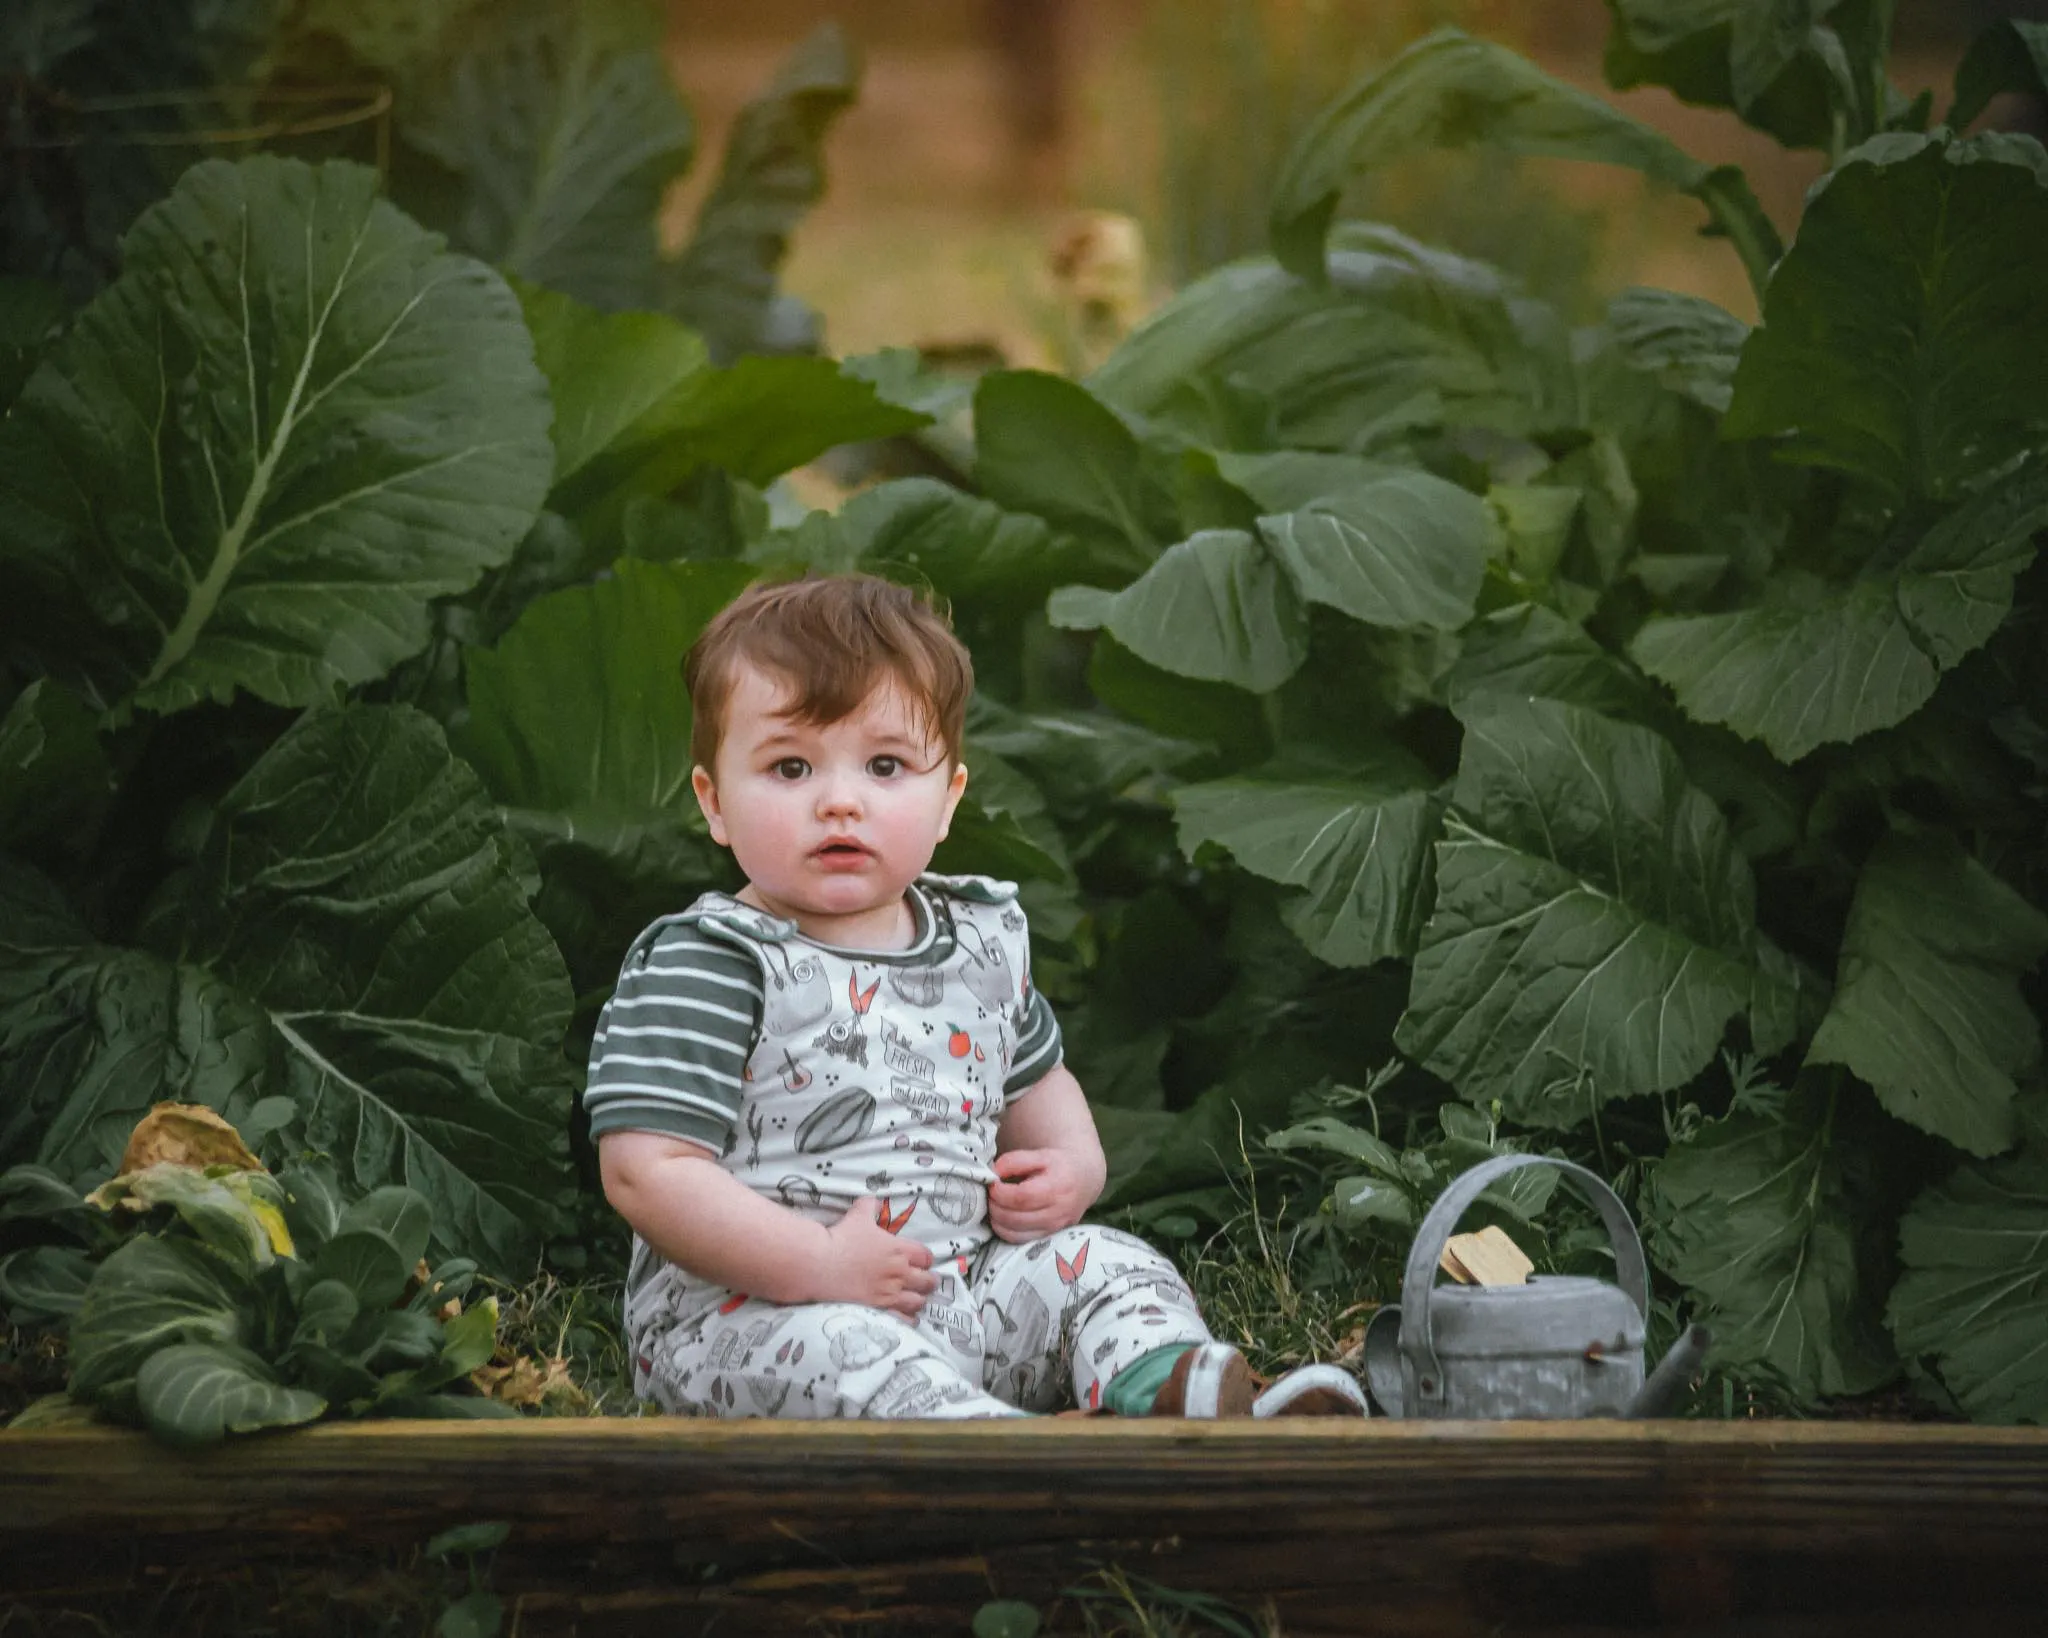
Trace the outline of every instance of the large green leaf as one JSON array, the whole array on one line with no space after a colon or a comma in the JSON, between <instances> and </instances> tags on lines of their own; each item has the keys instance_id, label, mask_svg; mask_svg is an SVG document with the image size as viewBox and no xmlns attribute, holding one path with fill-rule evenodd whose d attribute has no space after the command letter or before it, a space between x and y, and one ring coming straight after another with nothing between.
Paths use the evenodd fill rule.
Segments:
<instances>
[{"instance_id":1,"label":"large green leaf","mask_svg":"<svg viewBox=\"0 0 2048 1638\"><path fill-rule=\"evenodd\" d=\"M1795 761L1823 742L1847 741L1903 721L1929 700L1941 675L1989 640L2011 608L2015 581L2035 557L2033 535L2048 522L2048 460L2030 462L1945 516L1901 554L1875 557L1856 580L1834 586L1805 574L1783 573L1766 586L1762 604L1735 612L1650 620L1631 643L1631 654L1648 672L1671 685L1687 714L1762 741L1782 760Z\"/></svg>"},{"instance_id":2,"label":"large green leaf","mask_svg":"<svg viewBox=\"0 0 2048 1638\"><path fill-rule=\"evenodd\" d=\"M1517 604L1482 615L1465 630L1456 660L1443 678L1444 700L1456 708L1470 696L1489 693L1552 699L1625 720L1646 721L1654 707L1654 690L1575 622L1541 604Z\"/></svg>"},{"instance_id":3,"label":"large green leaf","mask_svg":"<svg viewBox=\"0 0 2048 1638\"><path fill-rule=\"evenodd\" d=\"M47 281L0 274L0 414L12 402L67 314L61 289Z\"/></svg>"},{"instance_id":4,"label":"large green leaf","mask_svg":"<svg viewBox=\"0 0 2048 1638\"><path fill-rule=\"evenodd\" d=\"M872 387L825 358L747 357L727 369L713 370L657 405L652 424L635 430L652 431L665 447L649 465L642 479L661 479L668 487L699 465L718 466L751 483L763 484L841 444L891 437L926 425L927 415L888 403Z\"/></svg>"},{"instance_id":5,"label":"large green leaf","mask_svg":"<svg viewBox=\"0 0 2048 1638\"><path fill-rule=\"evenodd\" d=\"M665 316L651 312L601 313L565 293L522 282L515 286L533 339L537 362L548 380L554 412L551 433L555 451L554 484L568 486L588 465L619 445L647 441L652 430L644 424L683 385L708 377L711 362L703 341L693 331Z\"/></svg>"},{"instance_id":6,"label":"large green leaf","mask_svg":"<svg viewBox=\"0 0 2048 1638\"><path fill-rule=\"evenodd\" d=\"M656 226L664 193L691 162L693 127L661 57L659 31L648 11L603 0L569 6L547 0L479 8L456 49L399 101L401 135L459 180L455 198L445 204L426 190L405 201L448 231L456 246L524 277L605 308L649 306L658 292Z\"/></svg>"},{"instance_id":7,"label":"large green leaf","mask_svg":"<svg viewBox=\"0 0 2048 1638\"><path fill-rule=\"evenodd\" d=\"M536 850L545 883L535 906L567 958L579 992L609 983L622 948L647 921L726 878L726 857L710 840L690 787L692 715L681 660L708 620L758 572L740 563L648 563L622 558L605 578L538 598L496 648L466 651L469 716L456 733L456 746L476 768L512 828Z\"/></svg>"},{"instance_id":8,"label":"large green leaf","mask_svg":"<svg viewBox=\"0 0 2048 1638\"><path fill-rule=\"evenodd\" d=\"M817 345L816 318L792 298L776 295L776 279L795 226L824 191L823 142L835 120L857 98L861 69L841 27L827 21L798 44L781 63L770 86L741 110L732 126L718 180L701 208L691 239L679 259L663 272L666 305L701 332L722 361L749 351L788 351Z\"/></svg>"},{"instance_id":9,"label":"large green leaf","mask_svg":"<svg viewBox=\"0 0 2048 1638\"><path fill-rule=\"evenodd\" d=\"M1983 1421L2048 1423L2048 1233L2048 1150L2037 1133L2020 1155L1989 1165L1967 1164L1921 1193L1900 1224L1900 1253L1904 1268L1890 1300L1888 1317L1899 1351L1908 1358L1930 1361L1968 1415Z\"/></svg>"},{"instance_id":10,"label":"large green leaf","mask_svg":"<svg viewBox=\"0 0 2048 1638\"><path fill-rule=\"evenodd\" d=\"M1474 1102L1500 1098L1514 1119L1550 1126L1571 1125L1606 1100L1659 1092L1686 1083L1709 1061L1730 1019L1750 1001L1754 984L1754 883L1714 803L1687 783L1676 752L1656 734L1556 702L1482 694L1461 707L1466 739L1444 838L1437 845L1437 898L1416 958L1410 1001L1396 1043Z\"/></svg>"},{"instance_id":11,"label":"large green leaf","mask_svg":"<svg viewBox=\"0 0 2048 1638\"><path fill-rule=\"evenodd\" d=\"M89 306L38 369L0 429L0 604L16 645L41 667L77 682L98 703L170 710L244 689L276 704L306 704L382 674L429 640L429 598L465 589L509 554L532 522L548 483L547 396L514 301L495 273L453 254L379 198L370 169L258 158L195 165L127 237L124 275Z\"/></svg>"},{"instance_id":12,"label":"large green leaf","mask_svg":"<svg viewBox=\"0 0 2048 1638\"><path fill-rule=\"evenodd\" d=\"M941 872L981 874L1022 881L1036 880L1070 888L1074 877L1064 841L1048 815L1045 797L1029 777L986 748L970 740L963 754L970 775L967 790L945 839L940 844L931 867Z\"/></svg>"},{"instance_id":13,"label":"large green leaf","mask_svg":"<svg viewBox=\"0 0 2048 1638\"><path fill-rule=\"evenodd\" d=\"M1274 187L1269 224L1274 253L1281 264L1305 280L1322 281L1328 228L1345 188L1357 177L1412 152L1485 144L1513 152L1624 166L1703 200L1716 226L1732 238L1758 288L1778 249L1775 233L1738 172L1713 169L1687 155L1660 132L1554 77L1505 47L1444 28L1407 48L1387 67L1355 83L1327 106L1296 142Z\"/></svg>"},{"instance_id":14,"label":"large green leaf","mask_svg":"<svg viewBox=\"0 0 2048 1638\"><path fill-rule=\"evenodd\" d=\"M1168 737L1100 711L1026 712L1011 710L978 693L970 703L967 722L968 744L994 753L1024 771L1061 815L1081 819L1121 796L1149 794L1186 766L1207 756L1206 747L1187 739Z\"/></svg>"},{"instance_id":15,"label":"large green leaf","mask_svg":"<svg viewBox=\"0 0 2048 1638\"><path fill-rule=\"evenodd\" d=\"M235 1119L265 1097L287 1095L300 1111L291 1139L332 1154L355 1190L402 1180L432 1202L437 1246L517 1270L548 1223L564 1177L568 1072L560 1051L571 998L558 953L525 902L534 882L524 853L506 837L472 770L450 754L436 725L413 711L361 707L305 715L219 802L195 866L161 895L134 951L100 945L25 871L5 876L0 959L0 1143L75 1177L106 1174L140 1111L162 1097L206 1103Z\"/></svg>"},{"instance_id":16,"label":"large green leaf","mask_svg":"<svg viewBox=\"0 0 2048 1638\"><path fill-rule=\"evenodd\" d=\"M984 374L975 390L976 482L987 496L1009 510L1028 513L1102 543L1108 563L1127 574L1141 570L1178 531L1172 499L1135 435L1088 390L1061 377L1042 372L1004 370Z\"/></svg>"},{"instance_id":17,"label":"large green leaf","mask_svg":"<svg viewBox=\"0 0 2048 1638\"><path fill-rule=\"evenodd\" d=\"M1011 511L930 478L909 478L885 482L854 495L836 513L813 512L794 528L766 538L748 551L749 560L774 565L799 565L824 574L859 569L895 574L927 584L953 604L956 620L963 605L1003 612L1012 620L1042 601L1052 589L1087 569L1089 554L1037 516Z\"/></svg>"},{"instance_id":18,"label":"large green leaf","mask_svg":"<svg viewBox=\"0 0 2048 1638\"><path fill-rule=\"evenodd\" d=\"M2048 22L2008 18L1993 23L1975 38L1956 71L1953 103L1944 124L1961 133L1980 115L1993 97L2006 92L2022 92L2038 97L2048 94Z\"/></svg>"},{"instance_id":19,"label":"large green leaf","mask_svg":"<svg viewBox=\"0 0 2048 1638\"><path fill-rule=\"evenodd\" d=\"M206 1104L235 1116L258 1101L265 1064L265 1031L252 1005L208 971L167 963L148 952L99 945L47 879L0 854L0 1118L0 1160L36 1159L85 1188L112 1174L131 1130L153 1100L165 1098Z\"/></svg>"},{"instance_id":20,"label":"large green leaf","mask_svg":"<svg viewBox=\"0 0 2048 1638\"><path fill-rule=\"evenodd\" d=\"M90 837L113 790L113 776L90 713L75 696L50 679L40 677L20 694L0 721L0 847L28 850L74 845Z\"/></svg>"},{"instance_id":21,"label":"large green leaf","mask_svg":"<svg viewBox=\"0 0 2048 1638\"><path fill-rule=\"evenodd\" d=\"M1651 1249L1658 1268L1685 1287L1698 1305L1695 1317L1713 1328L1715 1362L1734 1369L1763 1366L1801 1400L1865 1391L1885 1380L1893 1369L1878 1313L1863 1224L1866 1208L1850 1186L1842 1157L1848 1141L1819 1099L1801 1096L1776 1107L1737 1110L1674 1145L1653 1168L1645 1215Z\"/></svg>"},{"instance_id":22,"label":"large green leaf","mask_svg":"<svg viewBox=\"0 0 2048 1638\"><path fill-rule=\"evenodd\" d=\"M1121 716L1165 736L1218 746L1238 766L1255 762L1271 754L1276 735L1261 700L1232 686L1185 677L1146 662L1107 631L1099 633L1089 659L1088 686L1095 698Z\"/></svg>"},{"instance_id":23,"label":"large green leaf","mask_svg":"<svg viewBox=\"0 0 2048 1638\"><path fill-rule=\"evenodd\" d=\"M151 1354L177 1343L202 1342L238 1346L248 1341L255 1307L251 1285L213 1252L194 1241L144 1235L116 1249L96 1271L69 1329L70 1390L75 1397L93 1402L122 1392Z\"/></svg>"},{"instance_id":24,"label":"large green leaf","mask_svg":"<svg viewBox=\"0 0 2048 1638\"><path fill-rule=\"evenodd\" d=\"M1607 0L1615 19L1606 54L1607 79L1619 90L1645 84L1665 85L1687 102L1735 109L1747 121L1794 147L1828 147L1861 140L1877 130L1891 107L1883 74L1894 0Z\"/></svg>"},{"instance_id":25,"label":"large green leaf","mask_svg":"<svg viewBox=\"0 0 2048 1638\"><path fill-rule=\"evenodd\" d=\"M1217 448L1265 449L1273 445L1332 451L1378 450L1438 424L1474 425L1519 435L1577 423L1578 411L1568 329L1552 310L1521 296L1497 269L1429 247L1385 227L1345 224L1332 235L1327 286L1310 286L1264 257L1228 265L1190 284L1139 326L1089 380L1089 388L1120 409L1178 429ZM1249 429L1242 424L1251 408L1260 418Z\"/></svg>"},{"instance_id":26,"label":"large green leaf","mask_svg":"<svg viewBox=\"0 0 2048 1638\"><path fill-rule=\"evenodd\" d=\"M1930 838L1888 840L1872 855L1860 878L1843 938L1835 998L1813 1041L1808 1061L1843 1064L1873 1087L1888 1110L1976 1155L1988 1156L2011 1146L2015 1133L2015 1076L2040 1058L2040 1025L2018 982L2048 951L2048 917L1949 841Z\"/></svg>"},{"instance_id":27,"label":"large green leaf","mask_svg":"<svg viewBox=\"0 0 2048 1638\"><path fill-rule=\"evenodd\" d=\"M1156 1110L1108 1109L1104 1125L1113 1178L1101 1199L1118 1208L1223 1182L1235 1169L1242 1138L1284 1125L1292 1091L1285 1078L1254 1071L1216 1084L1203 1091L1187 1109L1174 1113Z\"/></svg>"},{"instance_id":28,"label":"large green leaf","mask_svg":"<svg viewBox=\"0 0 2048 1638\"><path fill-rule=\"evenodd\" d=\"M1223 846L1248 871L1307 891L1284 904L1283 920L1319 958L1338 966L1358 966L1412 954L1434 889L1431 846L1442 813L1426 771L1404 754L1391 751L1379 764L1344 772L1273 764L1240 777L1183 786L1171 795L1182 849L1191 857L1204 841Z\"/></svg>"},{"instance_id":29,"label":"large green leaf","mask_svg":"<svg viewBox=\"0 0 2048 1638\"><path fill-rule=\"evenodd\" d=\"M1227 683L1258 693L1273 689L1298 670L1308 650L1308 627L1301 603L1285 571L1258 538L1238 530L1205 530L1169 548L1137 581L1115 594L1090 587L1067 587L1054 594L1047 608L1053 624L1073 629L1105 628L1142 660L1180 676Z\"/></svg>"},{"instance_id":30,"label":"large green leaf","mask_svg":"<svg viewBox=\"0 0 2048 1638\"><path fill-rule=\"evenodd\" d=\"M1729 812L1744 853L1754 859L1790 847L1801 836L1807 801L1789 772L1763 752L1721 729L1688 721L1639 672L1605 648L1577 623L1542 605L1519 604L1485 614L1461 632L1458 656L1440 681L1441 697L1452 706L1487 692L1552 699L1655 730L1671 740L1685 764L1688 778Z\"/></svg>"},{"instance_id":31,"label":"large green leaf","mask_svg":"<svg viewBox=\"0 0 2048 1638\"><path fill-rule=\"evenodd\" d=\"M708 621L749 583L756 571L744 564L646 563L624 558L605 579L537 599L497 647L470 649L465 656L470 714L455 740L516 829L533 842L590 848L623 864L671 861L695 879L711 849L690 785L692 716L680 660Z\"/></svg>"},{"instance_id":32,"label":"large green leaf","mask_svg":"<svg viewBox=\"0 0 2048 1638\"><path fill-rule=\"evenodd\" d=\"M1700 297L1665 290L1636 287L1619 293L1608 303L1607 322L1629 366L1653 375L1663 384L1718 415L1726 411L1732 398L1734 375L1751 328L1719 306Z\"/></svg>"},{"instance_id":33,"label":"large green leaf","mask_svg":"<svg viewBox=\"0 0 2048 1638\"><path fill-rule=\"evenodd\" d=\"M1258 519L1260 533L1290 572L1304 599L1335 608L1370 625L1455 630L1471 618L1485 573L1489 525L1485 503L1462 488L1423 472L1397 472L1327 496L1296 510Z\"/></svg>"},{"instance_id":34,"label":"large green leaf","mask_svg":"<svg viewBox=\"0 0 2048 1638\"><path fill-rule=\"evenodd\" d=\"M2048 418L2034 389L2048 367L2048 318L2032 270L2048 257L2048 161L2033 140L1995 134L1956 142L1941 134L1880 136L1847 157L1810 201L1796 241L1774 274L1764 300L1763 323L1744 349L1724 430L1729 437L1780 435L1790 457L1856 475L1890 497L1957 498L1966 486L2037 442Z\"/></svg>"},{"instance_id":35,"label":"large green leaf","mask_svg":"<svg viewBox=\"0 0 2048 1638\"><path fill-rule=\"evenodd\" d=\"M401 1294L412 1267L388 1235L372 1229L356 1228L338 1233L321 1247L312 1264L312 1277L321 1284L344 1289L359 1309L379 1310L389 1307Z\"/></svg>"},{"instance_id":36,"label":"large green leaf","mask_svg":"<svg viewBox=\"0 0 2048 1638\"><path fill-rule=\"evenodd\" d=\"M220 1442L227 1434L301 1425L319 1418L327 1408L327 1401L317 1394L282 1383L268 1363L245 1348L216 1343L183 1342L155 1352L141 1365L136 1381L139 1410L148 1429L168 1443L190 1449Z\"/></svg>"},{"instance_id":37,"label":"large green leaf","mask_svg":"<svg viewBox=\"0 0 2048 1638\"><path fill-rule=\"evenodd\" d=\"M595 548L609 556L622 541L627 505L637 497L664 497L704 467L720 468L747 482L762 484L844 442L888 437L925 424L926 416L883 401L870 383L850 376L828 359L748 357L729 368L714 367L700 338L672 318L646 313L601 314L559 293L528 287L521 291L537 354L559 410L555 434L560 466L551 505L576 523Z\"/></svg>"},{"instance_id":38,"label":"large green leaf","mask_svg":"<svg viewBox=\"0 0 2048 1638\"><path fill-rule=\"evenodd\" d=\"M567 1096L560 1044L571 1002L559 955L527 906L531 868L502 833L474 773L450 754L437 726L413 712L360 708L303 718L223 800L194 878L154 923L158 946L221 974L262 1005L274 1034L273 1072L302 1111L305 1139L342 1159L358 1188L404 1182L426 1196L435 1214L435 1242L447 1251L514 1268L547 1222L560 1175Z\"/></svg>"},{"instance_id":39,"label":"large green leaf","mask_svg":"<svg viewBox=\"0 0 2048 1638\"><path fill-rule=\"evenodd\" d=\"M11 1324L23 1326L69 1318L81 1304L95 1268L92 1257L80 1247L45 1244L28 1247L0 1257L0 1310Z\"/></svg>"}]
</instances>

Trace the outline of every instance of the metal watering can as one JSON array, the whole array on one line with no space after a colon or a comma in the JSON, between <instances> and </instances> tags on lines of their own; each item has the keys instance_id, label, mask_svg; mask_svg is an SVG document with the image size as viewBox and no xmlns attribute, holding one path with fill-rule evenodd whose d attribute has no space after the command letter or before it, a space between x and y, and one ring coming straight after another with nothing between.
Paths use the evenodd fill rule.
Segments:
<instances>
[{"instance_id":1,"label":"metal watering can","mask_svg":"<svg viewBox=\"0 0 2048 1638\"><path fill-rule=\"evenodd\" d=\"M1371 1394L1390 1418L1483 1419L1657 1416L1674 1405L1712 1340L1703 1326L1691 1325L1646 1382L1643 1355L1649 1279L1641 1243L1624 1204L1597 1174L1570 1162L1534 1155L1505 1155L1482 1163L1456 1178L1425 1216L1406 1264L1401 1305L1382 1307L1368 1328L1363 1352ZM1535 1276L1525 1285L1434 1286L1440 1258L1459 1220L1486 1187L1508 1173L1533 1164L1554 1167L1574 1181L1597 1208L1614 1249L1619 1286L1580 1276Z\"/></svg>"}]
</instances>

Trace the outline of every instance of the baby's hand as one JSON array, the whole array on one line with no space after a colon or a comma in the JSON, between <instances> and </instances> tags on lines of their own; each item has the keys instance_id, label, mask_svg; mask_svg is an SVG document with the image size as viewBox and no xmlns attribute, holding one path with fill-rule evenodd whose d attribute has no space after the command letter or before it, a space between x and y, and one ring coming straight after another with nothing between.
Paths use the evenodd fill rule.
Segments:
<instances>
[{"instance_id":1,"label":"baby's hand","mask_svg":"<svg viewBox=\"0 0 2048 1638\"><path fill-rule=\"evenodd\" d=\"M937 1280L930 1270L932 1258L929 1248L920 1242L899 1238L879 1225L879 1201L871 1195L856 1198L840 1221L828 1228L828 1266L821 1271L819 1299L855 1302L912 1316L918 1315Z\"/></svg>"},{"instance_id":2,"label":"baby's hand","mask_svg":"<svg viewBox=\"0 0 2048 1638\"><path fill-rule=\"evenodd\" d=\"M990 1223L998 1237L1011 1243L1038 1239L1079 1222L1099 1191L1100 1177L1092 1175L1076 1156L1060 1148L1034 1150L1020 1149L1000 1153L992 1163L1000 1181L989 1188Z\"/></svg>"}]
</instances>

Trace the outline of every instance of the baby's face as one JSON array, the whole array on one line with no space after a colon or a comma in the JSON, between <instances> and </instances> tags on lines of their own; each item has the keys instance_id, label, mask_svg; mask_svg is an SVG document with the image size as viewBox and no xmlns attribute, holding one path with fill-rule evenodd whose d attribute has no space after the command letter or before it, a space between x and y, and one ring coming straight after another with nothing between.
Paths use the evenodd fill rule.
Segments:
<instances>
[{"instance_id":1,"label":"baby's face","mask_svg":"<svg viewBox=\"0 0 2048 1638\"><path fill-rule=\"evenodd\" d=\"M827 941L855 943L895 907L911 880L929 865L935 846L945 835L967 777L926 734L917 712L894 684L879 685L850 717L819 727L787 716L790 693L775 676L742 664L735 678L715 768L695 770L694 783L714 839L730 848L764 905Z\"/></svg>"}]
</instances>

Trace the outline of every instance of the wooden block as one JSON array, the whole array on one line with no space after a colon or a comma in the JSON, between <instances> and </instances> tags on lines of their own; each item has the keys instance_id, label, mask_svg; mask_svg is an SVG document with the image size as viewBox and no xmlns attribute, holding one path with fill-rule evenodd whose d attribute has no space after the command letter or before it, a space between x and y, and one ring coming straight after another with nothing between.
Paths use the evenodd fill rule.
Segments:
<instances>
[{"instance_id":1,"label":"wooden block","mask_svg":"<svg viewBox=\"0 0 2048 1638\"><path fill-rule=\"evenodd\" d=\"M1453 1235L1446 1244L1440 1263L1444 1270L1460 1283L1492 1286L1525 1284L1533 1266L1532 1262L1502 1229L1494 1224L1474 1233Z\"/></svg>"}]
</instances>

